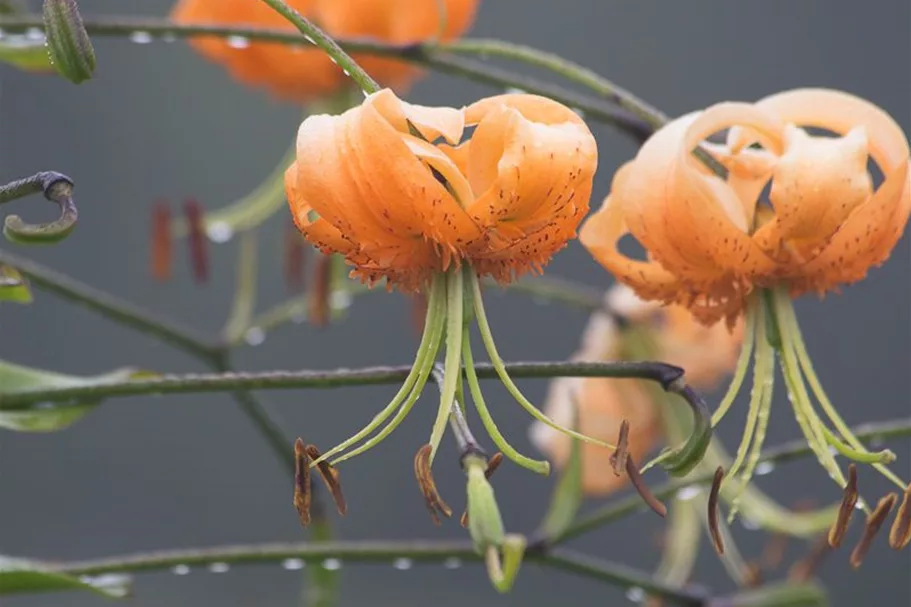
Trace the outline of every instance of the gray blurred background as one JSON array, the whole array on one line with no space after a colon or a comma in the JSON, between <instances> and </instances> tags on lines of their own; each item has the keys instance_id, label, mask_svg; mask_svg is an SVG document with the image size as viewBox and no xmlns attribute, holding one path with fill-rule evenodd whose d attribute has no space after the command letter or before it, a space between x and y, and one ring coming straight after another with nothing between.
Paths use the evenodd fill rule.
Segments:
<instances>
[{"instance_id":1,"label":"gray blurred background","mask_svg":"<svg viewBox=\"0 0 911 607\"><path fill-rule=\"evenodd\" d=\"M83 86L0 67L0 181L47 169L63 171L76 179L81 222L72 237L54 248L34 249L3 245L97 286L213 333L229 312L236 242L214 247L211 284L193 286L181 246L176 280L161 286L149 278L147 246L149 204L161 196L176 204L192 194L214 209L251 189L274 167L297 127L299 110L237 85L219 67L203 61L183 43L136 45L125 40L97 39L98 77ZM226 394L112 400L66 431L41 436L0 432L0 553L49 559L78 559L157 549L305 539L291 505L291 480ZM471 35L502 38L554 51L599 71L673 115L723 100L750 100L794 86L824 86L848 90L881 105L908 131L911 105L910 4L903 0L803 2L648 2L485 0ZM872 271L868 280L820 303L809 297L798 304L803 329L825 386L850 423L907 416L911 344L909 328L909 240L904 238L885 267ZM0 318L0 358L76 374L92 374L125 364L175 373L205 370L184 354L39 291L33 306L4 306ZM497 595L476 565L454 570L428 565L401 572L386 564L344 567L341 605L477 605L624 604L624 591L527 565L510 596ZM342 467L350 514L335 527L340 538L462 538L464 534L455 521L435 529L428 520L411 475L414 449L425 440L436 407L428 396L395 434L373 452ZM344 323L321 330L294 324L237 354L236 363L246 369L321 368L410 362L416 344L406 300L395 295L358 300ZM166 572L139 576L133 606L290 606L297 600L301 575L275 565L177 576ZM486 298L500 350L507 359L560 359L574 351L586 313L494 291ZM289 438L299 434L329 446L364 424L395 390L389 386L328 391L285 391L261 395L281 413ZM847 566L848 548L831 555L821 572L836 605L909 605L909 552L894 553L880 537L860 572ZM658 518L644 512L575 542L578 548L646 569L657 564ZM505 465L495 483L509 529L526 532L538 525L553 482ZM839 499L839 491L814 462L783 465L759 483L787 505L812 496L818 503ZM457 106L499 91L435 74L414 87L411 101ZM284 213L265 226L259 277L262 306L284 298L279 245ZM606 194L612 171L635 152L632 144L605 128L594 127L601 147L595 204ZM575 242L552 263L549 273L607 287L609 276ZM486 387L502 430L520 450L530 452L527 417L491 382ZM168 0L82 0L82 13L162 16L170 8ZM438 483L456 509L462 508L462 477L447 442L437 465ZM4 599L3 604L24 607L64 604L80 607L106 604L100 597L72 594ZM776 399L768 445L800 435L781 388ZM721 590L732 588L709 546L703 547L696 580ZM747 555L757 557L765 538L738 525L735 531ZM729 446L739 437L744 407L724 423L721 434ZM880 496L889 486L865 470L860 482L870 498ZM23 202L13 208L34 220L51 216L51 209ZM908 477L908 443L896 443L897 469ZM522 384L534 401L542 398L547 384L528 380ZM793 544L788 556L797 558L806 548ZM860 531L856 524L846 545L851 545Z\"/></svg>"}]
</instances>

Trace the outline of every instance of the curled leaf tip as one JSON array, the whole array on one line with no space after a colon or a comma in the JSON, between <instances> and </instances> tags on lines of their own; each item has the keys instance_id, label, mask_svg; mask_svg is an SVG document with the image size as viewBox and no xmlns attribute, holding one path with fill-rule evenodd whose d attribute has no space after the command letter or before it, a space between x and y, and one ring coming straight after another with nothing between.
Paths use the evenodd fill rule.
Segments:
<instances>
[{"instance_id":1,"label":"curled leaf tip","mask_svg":"<svg viewBox=\"0 0 911 607\"><path fill-rule=\"evenodd\" d=\"M710 411L704 399L684 381L682 376L667 384L666 390L677 394L682 397L692 411L694 419L693 429L690 436L685 444L675 451L671 452L661 463L662 467L670 474L677 477L684 476L693 470L702 460L710 444L713 434Z\"/></svg>"},{"instance_id":2,"label":"curled leaf tip","mask_svg":"<svg viewBox=\"0 0 911 607\"><path fill-rule=\"evenodd\" d=\"M75 227L78 217L78 213L73 197L74 182L65 175L52 171L44 171L27 178L15 181L0 187L0 204L21 198L41 191L46 199L59 205L61 213L57 220L41 224L26 223L17 215L9 215L4 222L4 235L8 240L22 244L48 244L58 242L70 234Z\"/></svg>"},{"instance_id":3,"label":"curled leaf tip","mask_svg":"<svg viewBox=\"0 0 911 607\"><path fill-rule=\"evenodd\" d=\"M72 82L78 84L92 78L96 65L95 53L75 0L43 0L43 18L45 26L48 53L52 62L58 73Z\"/></svg>"}]
</instances>

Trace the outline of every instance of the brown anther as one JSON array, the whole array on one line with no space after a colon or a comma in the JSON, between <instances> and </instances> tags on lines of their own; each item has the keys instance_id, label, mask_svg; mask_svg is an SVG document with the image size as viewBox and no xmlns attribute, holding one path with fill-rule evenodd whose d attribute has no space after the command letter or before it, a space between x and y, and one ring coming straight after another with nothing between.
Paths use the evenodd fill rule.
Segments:
<instances>
[{"instance_id":1,"label":"brown anther","mask_svg":"<svg viewBox=\"0 0 911 607\"><path fill-rule=\"evenodd\" d=\"M165 201L161 200L155 202L152 208L151 245L151 272L154 279L163 282L169 280L171 276L173 261L173 244L171 228L171 218L170 209Z\"/></svg>"},{"instance_id":2,"label":"brown anther","mask_svg":"<svg viewBox=\"0 0 911 607\"><path fill-rule=\"evenodd\" d=\"M723 467L719 466L715 471L708 501L707 520L711 538L714 548L719 555L723 555L725 550L724 543L719 524L718 515L718 506L720 491L725 473Z\"/></svg>"},{"instance_id":3,"label":"brown anther","mask_svg":"<svg viewBox=\"0 0 911 607\"><path fill-rule=\"evenodd\" d=\"M853 463L848 466L848 480L843 493L843 498L838 513L837 517L828 533L828 540L831 547L837 548L841 545L855 510L859 495L857 489L857 478L856 467Z\"/></svg>"},{"instance_id":4,"label":"brown anther","mask_svg":"<svg viewBox=\"0 0 911 607\"><path fill-rule=\"evenodd\" d=\"M890 530L889 539L889 543L892 548L896 550L901 550L908 546L911 541L911 484L905 488L902 501Z\"/></svg>"},{"instance_id":5,"label":"brown anther","mask_svg":"<svg viewBox=\"0 0 911 607\"><path fill-rule=\"evenodd\" d=\"M322 327L329 323L331 310L331 256L322 254L317 257L315 271L310 290L308 294L309 300L309 306L308 315L311 323L316 326Z\"/></svg>"},{"instance_id":6,"label":"brown anther","mask_svg":"<svg viewBox=\"0 0 911 607\"><path fill-rule=\"evenodd\" d=\"M289 223L285 231L283 264L285 284L289 293L296 294L300 293L303 289L305 281L305 272L306 250L302 236L293 223Z\"/></svg>"},{"instance_id":7,"label":"brown anther","mask_svg":"<svg viewBox=\"0 0 911 607\"><path fill-rule=\"evenodd\" d=\"M347 513L347 507L338 477L338 471L326 461L320 461L317 465L318 470L334 501L339 514L343 516ZM309 444L305 446L306 453L312 462L318 459L322 456L319 450L315 445Z\"/></svg>"},{"instance_id":8,"label":"brown anther","mask_svg":"<svg viewBox=\"0 0 911 607\"><path fill-rule=\"evenodd\" d=\"M661 517L666 517L667 511L666 507L651 491L645 483L632 457L627 457L626 466L626 471L632 485L650 508Z\"/></svg>"},{"instance_id":9,"label":"brown anther","mask_svg":"<svg viewBox=\"0 0 911 607\"><path fill-rule=\"evenodd\" d=\"M467 510L461 515L460 520L460 526L467 529L469 525L469 518Z\"/></svg>"},{"instance_id":10,"label":"brown anther","mask_svg":"<svg viewBox=\"0 0 911 607\"><path fill-rule=\"evenodd\" d=\"M448 518L452 513L451 509L440 496L436 487L430 464L430 456L432 449L431 444L426 444L418 450L414 460L414 471L428 511L435 525L440 525L441 523L438 513Z\"/></svg>"},{"instance_id":11,"label":"brown anther","mask_svg":"<svg viewBox=\"0 0 911 607\"><path fill-rule=\"evenodd\" d=\"M759 563L754 561L746 564L743 576L742 585L747 588L756 588L762 585L764 581L762 568Z\"/></svg>"},{"instance_id":12,"label":"brown anther","mask_svg":"<svg viewBox=\"0 0 911 607\"><path fill-rule=\"evenodd\" d=\"M294 444L295 474L293 501L294 506L298 513L301 525L305 527L308 526L311 520L310 510L311 502L310 459L307 453L303 442L301 438L297 438Z\"/></svg>"},{"instance_id":13,"label":"brown anther","mask_svg":"<svg viewBox=\"0 0 911 607\"><path fill-rule=\"evenodd\" d=\"M794 563L789 570L787 580L790 582L807 582L817 570L825 558L832 550L826 535L820 535L812 545L808 554L802 559Z\"/></svg>"},{"instance_id":14,"label":"brown anther","mask_svg":"<svg viewBox=\"0 0 911 607\"><path fill-rule=\"evenodd\" d=\"M194 199L189 199L183 204L184 213L188 228L188 242L190 259L194 280L198 283L203 283L207 281L209 272L207 239L205 231L202 206Z\"/></svg>"},{"instance_id":15,"label":"brown anther","mask_svg":"<svg viewBox=\"0 0 911 607\"><path fill-rule=\"evenodd\" d=\"M412 325L417 334L420 335L423 333L426 314L427 314L428 302L426 296L422 293L416 293L411 298L412 305L411 308L411 319Z\"/></svg>"},{"instance_id":16,"label":"brown anther","mask_svg":"<svg viewBox=\"0 0 911 607\"><path fill-rule=\"evenodd\" d=\"M502 462L504 457L502 453L497 452L489 459L485 473L485 478L489 480L499 467Z\"/></svg>"},{"instance_id":17,"label":"brown anther","mask_svg":"<svg viewBox=\"0 0 911 607\"><path fill-rule=\"evenodd\" d=\"M629 454L629 422L625 418L621 423L616 447L609 460L615 475L619 477L626 467Z\"/></svg>"},{"instance_id":18,"label":"brown anther","mask_svg":"<svg viewBox=\"0 0 911 607\"><path fill-rule=\"evenodd\" d=\"M852 567L856 569L860 567L876 535L898 500L897 494L893 492L880 499L872 513L867 517L866 524L862 537L850 555L850 563Z\"/></svg>"}]
</instances>

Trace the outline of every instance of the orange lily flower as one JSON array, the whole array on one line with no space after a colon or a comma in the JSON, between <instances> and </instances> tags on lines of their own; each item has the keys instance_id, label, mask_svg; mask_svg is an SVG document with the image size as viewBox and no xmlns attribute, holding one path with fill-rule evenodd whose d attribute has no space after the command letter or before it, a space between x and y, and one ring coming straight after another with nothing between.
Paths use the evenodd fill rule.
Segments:
<instances>
[{"instance_id":1,"label":"orange lily flower","mask_svg":"<svg viewBox=\"0 0 911 607\"><path fill-rule=\"evenodd\" d=\"M660 414L652 393L640 382L620 379L567 377L552 380L543 411L562 425L572 425L575 412L579 431L589 436L608 441L616 438L623 420L629 421L629 454L639 464L660 442L664 433ZM663 307L638 300L625 285L618 285L609 290L606 297L608 308L628 322L646 329L654 340L655 358L684 368L689 384L698 389L711 390L733 370L742 339L742 326L739 322L733 334L722 325L707 327L694 321L686 309L680 306ZM570 359L581 362L602 362L627 359L624 333L612 316L600 311L592 315L583 334L581 347ZM591 496L607 495L625 487L628 476L614 474L608 463L611 451L597 445L587 444L582 446L582 493ZM540 423L534 423L531 430L531 439L558 469L564 467L570 455L571 439Z\"/></svg>"},{"instance_id":2,"label":"orange lily flower","mask_svg":"<svg viewBox=\"0 0 911 607\"><path fill-rule=\"evenodd\" d=\"M908 139L892 118L875 105L847 93L823 89L798 89L771 96L754 103L721 103L674 120L652 136L633 160L622 167L614 177L611 194L581 230L580 239L597 261L644 299L680 304L707 326L725 318L729 324L745 313L744 345L731 387L712 419L715 424L723 417L740 388L753 353L754 373L749 416L742 443L727 478L743 468L741 487L751 478L765 434L771 403L775 358L779 359L798 423L822 465L843 488L846 480L829 447L848 459L871 464L903 489L907 485L885 466L896 457L889 451L872 453L852 434L825 393L814 371L790 299L806 292L824 293L863 279L870 267L884 263L904 230L911 212L911 177ZM649 261L634 260L619 252L617 242L629 232L647 250ZM728 170L726 178L715 175L691 153L699 144ZM729 128L726 145L704 143L706 137ZM871 158L884 176L876 189L866 164ZM809 135L805 128L820 128L836 133L835 137ZM768 205L759 198L770 181Z\"/></svg>"},{"instance_id":3,"label":"orange lily flower","mask_svg":"<svg viewBox=\"0 0 911 607\"><path fill-rule=\"evenodd\" d=\"M475 321L501 380L520 405L539 421L582 440L607 445L554 423L525 398L509 377L494 344L482 301L479 277L491 276L503 284L528 271L539 271L576 233L577 226L587 211L597 159L596 140L575 112L547 98L530 95L499 95L460 109L422 107L399 100L388 88L368 96L361 105L336 116L310 115L299 128L296 161L286 172L287 195L293 219L305 238L326 254L338 253L353 267L351 274L369 285L385 279L387 289L427 293L427 309L421 341L411 374L393 401L360 432L325 454L323 459L355 445L379 428L394 412L395 416L377 435L336 459L336 463L369 449L391 433L411 409L433 369L439 349L446 342L439 411L430 439L432 462L461 380L463 361L470 394L486 429L505 456L530 469L546 474L550 465L521 455L504 440L489 414L475 374L468 330Z\"/></svg>"},{"instance_id":4,"label":"orange lily flower","mask_svg":"<svg viewBox=\"0 0 911 607\"><path fill-rule=\"evenodd\" d=\"M348 77L319 49L294 47L286 44L198 36L190 41L193 48L210 60L225 65L234 77L242 83L267 89L278 98L302 102L330 95L343 87ZM440 33L440 2L433 0L289 0L288 5L321 26L333 37L374 39L383 42L402 45L427 41ZM293 30L293 26L266 4L249 0L180 0L171 11L170 18L176 23L186 25L203 24L244 26ZM404 91L420 73L419 69L400 60L354 54L354 59L382 84ZM461 37L473 22L479 0L445 0L445 27L440 40L446 41Z\"/></svg>"}]
</instances>

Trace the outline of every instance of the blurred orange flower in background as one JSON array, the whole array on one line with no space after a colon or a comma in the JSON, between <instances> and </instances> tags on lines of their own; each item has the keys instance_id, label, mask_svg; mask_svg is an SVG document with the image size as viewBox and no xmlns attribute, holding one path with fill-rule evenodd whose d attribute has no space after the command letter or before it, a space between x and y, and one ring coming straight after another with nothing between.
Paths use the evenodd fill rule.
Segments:
<instances>
[{"instance_id":1,"label":"blurred orange flower in background","mask_svg":"<svg viewBox=\"0 0 911 607\"><path fill-rule=\"evenodd\" d=\"M900 127L886 113L869 102L843 92L821 89L798 89L771 96L752 104L726 102L678 118L653 135L633 160L622 167L614 177L610 196L580 230L580 240L601 264L645 299L685 305L706 324L739 316L750 293L757 287L787 286L793 297L809 291L822 293L863 279L870 267L884 263L903 231L911 211L908 143ZM618 240L629 232L647 249L650 261L631 260L617 249ZM700 143L730 171L726 180L718 177L690 153ZM867 167L868 155L877 163L885 179L874 193ZM725 146L702 143L709 135L730 128ZM799 126L820 128L835 132L839 137L811 136ZM771 179L770 206L759 203L760 194Z\"/></svg>"},{"instance_id":2,"label":"blurred orange flower in background","mask_svg":"<svg viewBox=\"0 0 911 607\"><path fill-rule=\"evenodd\" d=\"M578 431L594 438L610 442L615 441L624 418L630 422L629 454L640 466L646 456L660 444L663 435L662 422L654 396L643 382L628 379L565 377L552 381L543 409L550 418L563 425L572 426L574 409L578 406ZM706 327L696 322L685 308L678 306L661 306L640 300L626 286L618 285L610 289L605 298L608 308L632 325L646 329L654 340L658 359L685 369L688 382L699 389L711 390L733 370L741 346L742 325L739 321L732 333L722 324ZM569 360L583 362L602 362L624 360L624 331L615 319L604 312L595 312L583 333L581 348ZM609 463L612 450L593 444L582 444L582 490L588 496L603 496L623 488L629 480L625 473L617 477ZM572 438L536 421L531 428L531 440L560 469L569 460Z\"/></svg>"},{"instance_id":3,"label":"blurred orange flower in background","mask_svg":"<svg viewBox=\"0 0 911 607\"><path fill-rule=\"evenodd\" d=\"M302 102L333 94L346 83L347 78L325 53L304 42L301 47L233 38L196 37L189 41L193 48L210 60L224 65L236 79L245 84L264 88L280 99ZM440 2L436 0L288 0L287 4L311 20L333 37L370 39L385 43L402 45L427 41L438 35L441 21ZM184 25L224 25L295 30L291 24L266 4L255 0L180 0L171 11L170 17L176 23ZM422 71L400 60L356 54L352 57L381 84L403 92ZM479 0L445 0L445 28L440 39L446 41L462 36L473 22Z\"/></svg>"},{"instance_id":4,"label":"blurred orange flower in background","mask_svg":"<svg viewBox=\"0 0 911 607\"><path fill-rule=\"evenodd\" d=\"M576 228L586 213L597 162L596 142L582 120L571 109L546 98L530 95L503 95L485 99L462 109L423 107L400 101L388 88L369 96L363 104L338 116L318 115L307 118L299 129L296 161L286 172L286 187L292 216L304 236L324 253L340 253L354 269L352 274L370 285L381 279L405 292L416 292L435 275L466 262L478 273L505 283L526 272L539 269L576 234ZM469 140L461 143L466 127L477 126Z\"/></svg>"}]
</instances>

